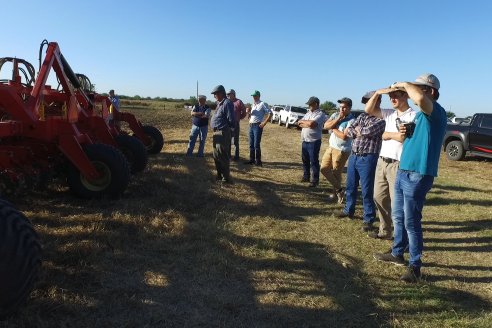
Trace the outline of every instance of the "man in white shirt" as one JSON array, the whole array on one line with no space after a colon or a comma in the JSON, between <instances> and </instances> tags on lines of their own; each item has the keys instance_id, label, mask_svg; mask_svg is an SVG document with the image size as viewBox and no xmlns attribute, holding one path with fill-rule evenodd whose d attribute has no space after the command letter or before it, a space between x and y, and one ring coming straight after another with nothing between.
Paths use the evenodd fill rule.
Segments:
<instances>
[{"instance_id":1,"label":"man in white shirt","mask_svg":"<svg viewBox=\"0 0 492 328\"><path fill-rule=\"evenodd\" d=\"M369 93L364 96L367 102L365 108L366 113L386 120L386 125L379 157L376 168L374 187L374 199L380 221L379 232L373 231L368 233L368 237L390 240L392 239L392 230L391 203L394 196L394 189L396 176L402 151L403 142L405 138L405 134L400 132L398 127L402 123L411 122L415 119L416 112L409 106L408 101L409 98L406 92L389 88L384 88ZM378 101L382 94L388 94L392 105L393 109L382 109L379 107L380 101Z\"/></svg>"},{"instance_id":2,"label":"man in white shirt","mask_svg":"<svg viewBox=\"0 0 492 328\"><path fill-rule=\"evenodd\" d=\"M251 109L248 114L249 114L249 132L250 154L250 160L244 163L247 164L253 164L257 166L262 166L261 153L261 149L260 144L264 126L268 123L271 115L271 112L267 104L260 100L261 95L259 91L255 90L252 95L254 100Z\"/></svg>"},{"instance_id":3,"label":"man in white shirt","mask_svg":"<svg viewBox=\"0 0 492 328\"><path fill-rule=\"evenodd\" d=\"M309 107L309 111L304 116L297 124L302 128L301 134L302 146L302 155L303 169L304 171L302 181L305 182L310 182L309 187L316 187L319 183L320 164L319 163L319 153L321 145L322 134L322 130L324 123L327 119L325 114L319 108L320 100L316 97L310 97L306 103Z\"/></svg>"}]
</instances>

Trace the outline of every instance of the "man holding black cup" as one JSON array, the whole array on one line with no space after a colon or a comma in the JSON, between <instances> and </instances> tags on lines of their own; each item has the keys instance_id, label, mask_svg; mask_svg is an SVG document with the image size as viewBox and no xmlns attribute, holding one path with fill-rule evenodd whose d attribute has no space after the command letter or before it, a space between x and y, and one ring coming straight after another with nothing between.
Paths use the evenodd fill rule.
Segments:
<instances>
[{"instance_id":1,"label":"man holding black cup","mask_svg":"<svg viewBox=\"0 0 492 328\"><path fill-rule=\"evenodd\" d=\"M408 105L408 94L401 90L397 90L390 88L383 88L366 94L361 102L366 103L365 110L367 114L386 120L385 130L382 136L383 140L376 168L374 187L374 200L380 221L379 232L373 231L368 233L368 237L390 240L392 239L392 230L391 203L394 198L394 190L396 175L399 165L405 134L400 132L399 127L403 122L413 122L415 115L415 111ZM380 109L381 97L384 94L388 94L391 104L394 109Z\"/></svg>"},{"instance_id":2,"label":"man holding black cup","mask_svg":"<svg viewBox=\"0 0 492 328\"><path fill-rule=\"evenodd\" d=\"M390 253L377 253L373 256L378 260L399 265L405 265L403 255L404 251L408 246L409 252L409 266L400 279L406 282L415 283L421 278L421 259L423 248L423 236L421 224L423 208L426 196L433 184L434 179L437 175L442 144L446 129L447 121L447 115L442 106L438 103L440 83L437 77L432 74L423 74L413 82L397 82L390 87L394 90L401 90L406 92L411 100L422 110L415 115L415 126L413 135L407 135L405 139L395 183L395 197L393 202L392 215L394 226L394 242ZM407 129L403 123L400 127L400 133L406 133Z\"/></svg>"}]
</instances>

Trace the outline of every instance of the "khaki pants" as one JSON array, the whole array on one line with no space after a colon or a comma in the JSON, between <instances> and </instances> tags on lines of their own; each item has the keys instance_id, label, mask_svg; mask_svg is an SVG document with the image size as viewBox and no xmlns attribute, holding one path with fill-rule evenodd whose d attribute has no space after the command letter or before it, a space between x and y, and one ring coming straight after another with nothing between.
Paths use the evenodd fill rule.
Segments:
<instances>
[{"instance_id":1,"label":"khaki pants","mask_svg":"<svg viewBox=\"0 0 492 328\"><path fill-rule=\"evenodd\" d=\"M386 163L383 159L379 158L377 164L375 175L374 190L374 199L378 215L380 220L379 231L379 235L392 236L392 230L391 203L394 198L394 192L396 175L399 167L399 162L390 163Z\"/></svg>"},{"instance_id":2,"label":"khaki pants","mask_svg":"<svg viewBox=\"0 0 492 328\"><path fill-rule=\"evenodd\" d=\"M226 128L222 130L214 131L213 136L213 156L217 172L217 175L225 178L229 180L230 174L230 157L231 133L230 129Z\"/></svg>"},{"instance_id":3,"label":"khaki pants","mask_svg":"<svg viewBox=\"0 0 492 328\"><path fill-rule=\"evenodd\" d=\"M325 177L332 185L335 191L339 190L342 186L342 172L345 165L350 154L349 152L343 152L332 147L328 147L324 154L322 158L321 164L320 171Z\"/></svg>"}]
</instances>

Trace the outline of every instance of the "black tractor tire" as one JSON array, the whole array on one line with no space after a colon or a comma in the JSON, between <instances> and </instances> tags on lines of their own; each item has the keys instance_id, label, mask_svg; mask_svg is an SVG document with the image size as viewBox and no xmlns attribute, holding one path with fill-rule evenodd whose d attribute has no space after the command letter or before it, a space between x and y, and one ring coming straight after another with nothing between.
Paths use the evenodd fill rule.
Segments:
<instances>
[{"instance_id":1,"label":"black tractor tire","mask_svg":"<svg viewBox=\"0 0 492 328\"><path fill-rule=\"evenodd\" d=\"M115 137L119 149L125 156L130 166L130 172L133 174L143 171L146 167L148 162L148 154L146 149L142 142L138 138L128 135L123 134Z\"/></svg>"},{"instance_id":2,"label":"black tractor tire","mask_svg":"<svg viewBox=\"0 0 492 328\"><path fill-rule=\"evenodd\" d=\"M31 292L38 277L41 265L41 247L39 238L28 219L20 212L15 209L9 202L0 199L0 319L5 318L13 314L27 299Z\"/></svg>"},{"instance_id":3,"label":"black tractor tire","mask_svg":"<svg viewBox=\"0 0 492 328\"><path fill-rule=\"evenodd\" d=\"M148 126L143 126L143 129L145 133L151 140L150 144L146 146L147 152L150 154L156 154L160 153L163 147L164 143L164 138L161 132L156 128L152 126L146 125Z\"/></svg>"},{"instance_id":4,"label":"black tractor tire","mask_svg":"<svg viewBox=\"0 0 492 328\"><path fill-rule=\"evenodd\" d=\"M100 198L106 196L114 198L120 197L127 188L130 178L130 171L129 164L122 152L110 145L96 143L84 146L84 151L89 159L101 175L99 178L92 180L87 179L73 164L69 165L67 180L70 189L73 194L79 197L87 199Z\"/></svg>"},{"instance_id":5,"label":"black tractor tire","mask_svg":"<svg viewBox=\"0 0 492 328\"><path fill-rule=\"evenodd\" d=\"M449 160L458 161L462 160L465 156L465 152L464 147L462 142L458 140L455 140L448 143L445 150L446 151L446 155Z\"/></svg>"}]
</instances>

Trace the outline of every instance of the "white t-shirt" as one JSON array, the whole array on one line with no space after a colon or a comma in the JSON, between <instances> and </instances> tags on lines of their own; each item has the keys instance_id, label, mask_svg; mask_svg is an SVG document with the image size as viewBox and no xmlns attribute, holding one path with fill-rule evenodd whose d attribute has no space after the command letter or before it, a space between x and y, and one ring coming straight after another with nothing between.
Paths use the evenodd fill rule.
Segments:
<instances>
[{"instance_id":1,"label":"white t-shirt","mask_svg":"<svg viewBox=\"0 0 492 328\"><path fill-rule=\"evenodd\" d=\"M394 109L381 109L382 116L386 123L385 132L398 132L396 120L398 117L402 123L406 123L411 122L415 119L416 111L409 107L405 112L398 116L398 111ZM401 156L403 144L395 140L391 139L389 140L383 140L381 149L380 156L397 160L399 161Z\"/></svg>"}]
</instances>

